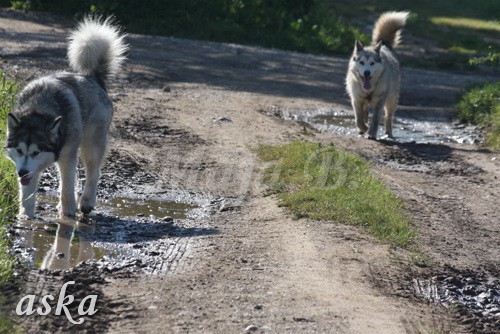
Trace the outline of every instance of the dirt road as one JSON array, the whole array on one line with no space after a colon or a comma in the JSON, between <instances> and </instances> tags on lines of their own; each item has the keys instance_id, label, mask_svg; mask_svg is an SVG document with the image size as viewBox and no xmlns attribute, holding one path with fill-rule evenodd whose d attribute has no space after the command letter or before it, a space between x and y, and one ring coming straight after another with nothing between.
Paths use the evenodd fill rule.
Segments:
<instances>
[{"instance_id":1,"label":"dirt road","mask_svg":"<svg viewBox=\"0 0 500 334\"><path fill-rule=\"evenodd\" d=\"M500 184L500 154L477 147L454 144L384 143L303 129L305 125L268 116L260 112L272 107L301 109L322 108L349 110L343 82L347 61L342 57L324 57L251 47L145 36L131 35L129 60L124 72L109 88L117 109L111 132L110 153L101 184L101 197L133 196L183 199L202 207L188 219L175 220L164 233L121 243L146 250L136 262L109 268L101 261L90 262L65 271L27 269L21 293L56 293L64 282L76 280L75 299L93 293L99 295L98 312L77 328L62 317L33 315L17 318L29 332L81 330L89 332L198 333L430 333L493 332L500 322L497 310L481 317L459 306L446 308L417 294L430 282L439 283L449 277L480 278L492 284L499 282L500 234L498 203ZM357 153L373 163L372 171L403 199L419 236L417 243L426 259L416 260L413 251L389 248L357 228L323 221L294 220L272 197L265 197L259 174L261 166L252 150L259 145L286 143L296 139L328 143ZM22 81L52 70L66 68L65 54L67 26L40 14L0 11L0 34L2 69L10 76ZM492 78L403 69L402 112L451 113L456 93L468 84ZM131 222L101 213L90 224L103 229L122 228ZM147 229L162 223L154 217L131 217L138 227Z\"/></svg>"}]
</instances>

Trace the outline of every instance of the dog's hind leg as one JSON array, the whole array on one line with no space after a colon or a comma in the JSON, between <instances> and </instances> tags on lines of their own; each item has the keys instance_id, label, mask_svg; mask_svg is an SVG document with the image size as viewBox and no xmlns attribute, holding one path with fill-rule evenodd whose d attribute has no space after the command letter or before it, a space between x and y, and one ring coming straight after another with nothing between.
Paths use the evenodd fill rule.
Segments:
<instances>
[{"instance_id":1,"label":"dog's hind leg","mask_svg":"<svg viewBox=\"0 0 500 334\"><path fill-rule=\"evenodd\" d=\"M58 164L59 170L61 176L60 197L60 210L63 215L70 217L74 217L76 212L75 185L77 165L77 153L76 151L59 158Z\"/></svg>"},{"instance_id":2,"label":"dog's hind leg","mask_svg":"<svg viewBox=\"0 0 500 334\"><path fill-rule=\"evenodd\" d=\"M21 192L20 201L21 206L20 207L20 215L25 216L29 218L34 218L35 214L36 193L38 186L39 179L40 173L36 173L31 176L31 180L29 185L25 186L20 185Z\"/></svg>"},{"instance_id":3,"label":"dog's hind leg","mask_svg":"<svg viewBox=\"0 0 500 334\"><path fill-rule=\"evenodd\" d=\"M105 155L107 144L107 127L103 126L96 129L92 136L85 135L81 147L81 155L85 168L85 184L84 189L79 201L79 205L81 213L90 213L94 208L96 204L97 187L100 176L100 168Z\"/></svg>"}]
</instances>

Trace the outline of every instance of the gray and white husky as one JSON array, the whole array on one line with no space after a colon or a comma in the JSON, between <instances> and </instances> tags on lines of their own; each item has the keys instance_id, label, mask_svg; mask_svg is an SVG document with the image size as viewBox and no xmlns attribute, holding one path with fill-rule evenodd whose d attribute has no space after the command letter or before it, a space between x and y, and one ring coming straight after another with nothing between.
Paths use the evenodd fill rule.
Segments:
<instances>
[{"instance_id":1,"label":"gray and white husky","mask_svg":"<svg viewBox=\"0 0 500 334\"><path fill-rule=\"evenodd\" d=\"M376 139L379 122L383 107L385 110L385 137L393 138L392 129L392 123L399 99L400 81L400 74L399 63L392 50L400 44L400 31L405 25L409 12L389 12L381 15L375 24L372 36L371 46L364 46L357 40L349 63L349 67L346 79L346 86L355 114L356 125L362 135L368 130L368 139ZM370 110L374 112L368 129L368 115Z\"/></svg>"},{"instance_id":2,"label":"gray and white husky","mask_svg":"<svg viewBox=\"0 0 500 334\"><path fill-rule=\"evenodd\" d=\"M75 73L61 72L36 79L27 84L17 97L13 112L8 114L8 134L6 150L7 154L15 163L21 189L20 202L20 214L32 218L35 214L35 197L40 174L53 163L57 163L61 178L59 210L62 215L71 216L76 215L75 183L77 167L77 159L79 148L84 165L86 178L84 189L79 201L79 209L84 213L88 213L94 208L96 201L97 184L100 176L100 167L105 155L108 131L113 115L113 107L105 86L109 77L119 72L127 49L123 35L118 27L114 26L110 18L86 17L69 35L68 57L70 66Z\"/></svg>"}]
</instances>

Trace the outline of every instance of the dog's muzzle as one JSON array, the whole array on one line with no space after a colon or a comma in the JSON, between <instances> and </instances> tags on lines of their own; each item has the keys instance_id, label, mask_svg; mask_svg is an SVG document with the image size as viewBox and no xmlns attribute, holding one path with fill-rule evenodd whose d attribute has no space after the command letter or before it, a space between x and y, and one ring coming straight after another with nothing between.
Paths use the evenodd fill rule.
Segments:
<instances>
[{"instance_id":1,"label":"dog's muzzle","mask_svg":"<svg viewBox=\"0 0 500 334\"><path fill-rule=\"evenodd\" d=\"M22 169L18 171L18 175L20 179L20 182L22 186L26 186L30 184L31 178L30 176L29 178L29 171L25 169Z\"/></svg>"},{"instance_id":2,"label":"dog's muzzle","mask_svg":"<svg viewBox=\"0 0 500 334\"><path fill-rule=\"evenodd\" d=\"M372 86L371 81L372 77L370 71L365 71L363 76L361 76L361 79L363 84L363 88L366 90L370 90Z\"/></svg>"}]
</instances>

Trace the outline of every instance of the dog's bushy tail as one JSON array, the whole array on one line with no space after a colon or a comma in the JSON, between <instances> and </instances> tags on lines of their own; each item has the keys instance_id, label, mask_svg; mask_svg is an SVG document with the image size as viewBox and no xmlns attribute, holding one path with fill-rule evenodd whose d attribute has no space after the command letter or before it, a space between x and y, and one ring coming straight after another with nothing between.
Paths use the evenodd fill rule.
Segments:
<instances>
[{"instance_id":1,"label":"dog's bushy tail","mask_svg":"<svg viewBox=\"0 0 500 334\"><path fill-rule=\"evenodd\" d=\"M125 59L125 54L128 48L124 40L125 35L121 33L121 29L113 23L113 18L111 17L104 19L98 16L86 16L71 33L69 37L68 57L71 68L75 71L83 75L90 75L95 77L100 82L105 83L110 76L119 72Z\"/></svg>"},{"instance_id":2,"label":"dog's bushy tail","mask_svg":"<svg viewBox=\"0 0 500 334\"><path fill-rule=\"evenodd\" d=\"M401 40L400 31L405 25L410 12L389 12L382 14L376 22L372 35L372 45L376 45L380 42L390 48L394 48L398 46Z\"/></svg>"}]
</instances>

